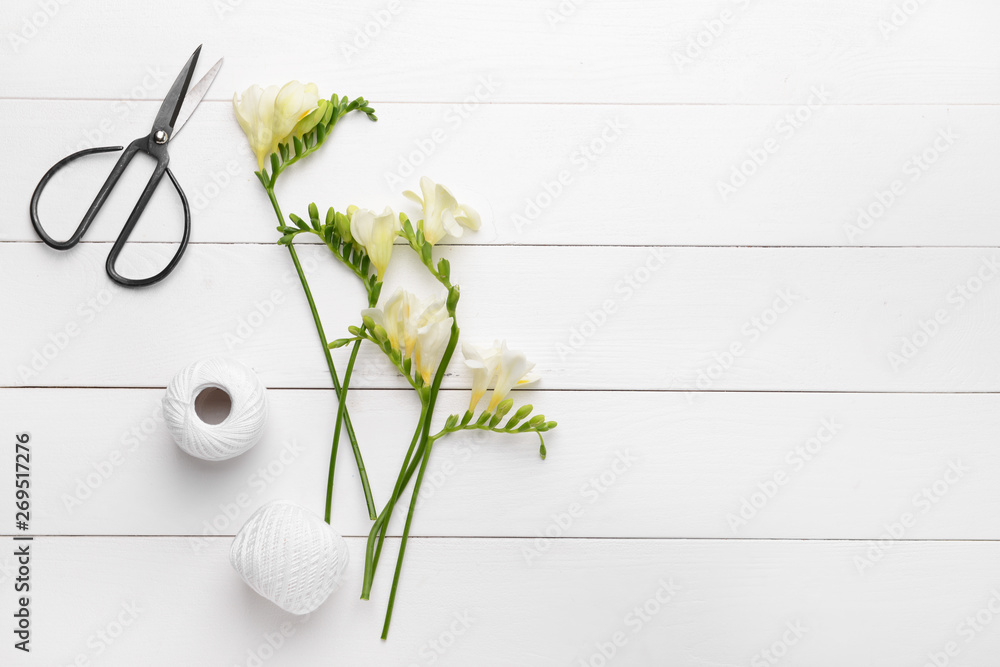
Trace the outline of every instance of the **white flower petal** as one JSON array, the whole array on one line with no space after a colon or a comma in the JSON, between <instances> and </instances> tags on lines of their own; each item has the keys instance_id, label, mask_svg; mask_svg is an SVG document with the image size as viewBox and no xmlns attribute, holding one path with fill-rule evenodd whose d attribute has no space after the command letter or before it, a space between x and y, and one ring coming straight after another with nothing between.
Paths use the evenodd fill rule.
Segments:
<instances>
[{"instance_id":1,"label":"white flower petal","mask_svg":"<svg viewBox=\"0 0 1000 667\"><path fill-rule=\"evenodd\" d=\"M288 140L297 123L318 107L318 89L315 84L302 84L296 80L286 83L277 93L274 102L274 118L272 123L273 145L273 150L277 150L277 145Z\"/></svg>"},{"instance_id":2,"label":"white flower petal","mask_svg":"<svg viewBox=\"0 0 1000 667\"><path fill-rule=\"evenodd\" d=\"M515 386L520 386L534 383L540 380L541 378L540 374L532 372L529 372L519 380L518 380Z\"/></svg>"},{"instance_id":3,"label":"white flower petal","mask_svg":"<svg viewBox=\"0 0 1000 667\"><path fill-rule=\"evenodd\" d=\"M376 269L378 280L382 280L390 260L398 228L398 219L390 207L386 207L381 215L374 218L369 244L366 249L371 260Z\"/></svg>"},{"instance_id":4,"label":"white flower petal","mask_svg":"<svg viewBox=\"0 0 1000 667\"><path fill-rule=\"evenodd\" d=\"M247 88L241 96L234 95L233 104L237 119L247 138L252 150L257 158L259 168L263 168L264 163L271 151L272 139L271 125L273 114L273 97L277 92L277 87L272 86L265 89L255 84Z\"/></svg>"},{"instance_id":5,"label":"white flower petal","mask_svg":"<svg viewBox=\"0 0 1000 667\"><path fill-rule=\"evenodd\" d=\"M370 241L370 236L375 218L375 213L368 209L358 209L353 215L350 222L351 236L363 247L367 248Z\"/></svg>"},{"instance_id":6,"label":"white flower petal","mask_svg":"<svg viewBox=\"0 0 1000 667\"><path fill-rule=\"evenodd\" d=\"M463 228L459 224L455 218L451 210L444 210L441 216L442 227L446 232L449 235L456 238L460 238L463 232Z\"/></svg>"},{"instance_id":7,"label":"white flower petal","mask_svg":"<svg viewBox=\"0 0 1000 667\"><path fill-rule=\"evenodd\" d=\"M453 321L452 317L447 318L432 322L418 330L417 339L417 344L414 357L418 371L425 384L431 384L433 376L443 356L444 351L450 339L450 334Z\"/></svg>"},{"instance_id":8,"label":"white flower petal","mask_svg":"<svg viewBox=\"0 0 1000 667\"><path fill-rule=\"evenodd\" d=\"M426 176L422 176L419 183L423 197L423 204L425 208L432 208L434 204L435 185L433 181Z\"/></svg>"},{"instance_id":9,"label":"white flower petal","mask_svg":"<svg viewBox=\"0 0 1000 667\"><path fill-rule=\"evenodd\" d=\"M448 210L455 210L458 206L458 202L448 188L441 184L437 184L434 191L435 193L435 204L441 211Z\"/></svg>"},{"instance_id":10,"label":"white flower petal","mask_svg":"<svg viewBox=\"0 0 1000 667\"><path fill-rule=\"evenodd\" d=\"M478 213L471 207L467 205L459 206L456 216L458 223L467 228L473 231L478 231L481 226L481 219Z\"/></svg>"},{"instance_id":11,"label":"white flower petal","mask_svg":"<svg viewBox=\"0 0 1000 667\"><path fill-rule=\"evenodd\" d=\"M390 342L394 348L403 352L403 349L399 346L403 339L404 330L405 306L407 298L407 293L399 287L387 301L384 307L384 320L383 327L386 329Z\"/></svg>"}]
</instances>

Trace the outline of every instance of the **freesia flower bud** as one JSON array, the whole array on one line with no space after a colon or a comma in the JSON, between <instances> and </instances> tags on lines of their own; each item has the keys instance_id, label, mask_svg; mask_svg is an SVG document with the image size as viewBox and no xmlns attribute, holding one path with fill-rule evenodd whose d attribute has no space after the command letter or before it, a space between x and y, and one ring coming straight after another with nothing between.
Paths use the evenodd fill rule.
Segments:
<instances>
[{"instance_id":1,"label":"freesia flower bud","mask_svg":"<svg viewBox=\"0 0 1000 667\"><path fill-rule=\"evenodd\" d=\"M460 289L458 285L453 285L449 290L446 304L449 311L454 311L460 298Z\"/></svg>"},{"instance_id":2,"label":"freesia flower bud","mask_svg":"<svg viewBox=\"0 0 1000 667\"><path fill-rule=\"evenodd\" d=\"M498 405L497 409L495 414L502 417L508 413L512 407L513 403L513 398L507 398Z\"/></svg>"},{"instance_id":3,"label":"freesia flower bud","mask_svg":"<svg viewBox=\"0 0 1000 667\"><path fill-rule=\"evenodd\" d=\"M350 230L350 218L346 215L339 212L335 214L334 221L335 226L338 236L346 242L350 242L354 240Z\"/></svg>"},{"instance_id":4,"label":"freesia flower bud","mask_svg":"<svg viewBox=\"0 0 1000 667\"><path fill-rule=\"evenodd\" d=\"M301 137L312 129L324 119L329 104L328 100L320 99L316 103L316 108L310 112L303 118L297 122L291 133L291 136Z\"/></svg>"},{"instance_id":5,"label":"freesia flower bud","mask_svg":"<svg viewBox=\"0 0 1000 667\"><path fill-rule=\"evenodd\" d=\"M530 413L533 408L531 404L520 407L505 425L504 429L510 429L514 427L525 417Z\"/></svg>"},{"instance_id":6,"label":"freesia flower bud","mask_svg":"<svg viewBox=\"0 0 1000 667\"><path fill-rule=\"evenodd\" d=\"M511 408L513 404L513 398L507 398L499 403L493 416L490 421L490 427L496 426Z\"/></svg>"}]
</instances>

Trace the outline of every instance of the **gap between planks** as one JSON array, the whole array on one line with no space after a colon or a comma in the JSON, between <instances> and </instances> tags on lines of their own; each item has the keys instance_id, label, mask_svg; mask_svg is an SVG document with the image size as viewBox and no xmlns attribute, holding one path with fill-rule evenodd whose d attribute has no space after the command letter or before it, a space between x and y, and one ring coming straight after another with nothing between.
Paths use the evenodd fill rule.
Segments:
<instances>
[{"instance_id":1,"label":"gap between planks","mask_svg":"<svg viewBox=\"0 0 1000 667\"><path fill-rule=\"evenodd\" d=\"M656 248L673 249L704 248L727 249L734 248L757 249L868 249L872 250L901 249L927 250L942 249L997 250L1000 246L994 245L760 245L738 244L729 245L709 244L568 244L542 243L444 243L437 246L443 248L594 248ZM246 245L244 246L266 246L277 245L277 241L191 241L188 245L221 246ZM0 240L0 244L15 244L38 245L43 244L42 240L17 240ZM161 241L141 241L128 241L136 245L176 245L176 243ZM85 241L79 241L78 245L113 245L112 241ZM319 241L302 244L310 246L321 246ZM402 246L406 244L395 244Z\"/></svg>"},{"instance_id":2,"label":"gap between planks","mask_svg":"<svg viewBox=\"0 0 1000 667\"><path fill-rule=\"evenodd\" d=\"M621 536L617 537L593 536L560 536L546 539L565 541L640 542L803 542L823 542L866 543L879 540L882 538L821 538L811 537L801 538L779 537L640 537ZM18 534L0 534L0 538L63 538L80 539L97 538L106 539L115 538L138 539L233 539L234 534L34 534L30 535ZM536 536L475 535L467 536L445 535L409 535L408 540L496 540L527 541L538 540ZM1000 538L907 538L890 540L894 543L908 543L912 544L931 543L1000 543ZM367 539L368 535L352 534L343 534L343 538ZM386 540L400 540L400 535L387 535Z\"/></svg>"},{"instance_id":3,"label":"gap between planks","mask_svg":"<svg viewBox=\"0 0 1000 667\"><path fill-rule=\"evenodd\" d=\"M580 106L603 107L778 107L797 106L793 103L771 102L632 102L568 101L484 100L479 103L485 106ZM999 107L1000 103L968 102L945 103L941 102L856 102L826 103L827 107ZM0 96L0 101L33 102L134 102L134 98L107 97L34 97L16 96L8 97ZM461 104L466 100L414 100L368 99L369 104L432 105ZM232 104L228 99L204 99L199 103ZM146 98L139 101L149 103L162 102L162 98Z\"/></svg>"},{"instance_id":4,"label":"gap between planks","mask_svg":"<svg viewBox=\"0 0 1000 667\"><path fill-rule=\"evenodd\" d=\"M850 390L786 390L764 389L660 389L652 388L640 389L618 388L547 388L537 387L529 390L533 392L566 393L573 392L618 393L639 393L662 394L666 393L691 394L808 394L889 395L1000 395L1000 391L946 391ZM164 390L166 386L121 386L61 385L0 385L0 390ZM268 391L333 391L333 387L266 387ZM389 387L352 387L349 392L362 391L409 391L407 386ZM459 392L468 391L470 387L450 387L440 389L446 392ZM446 377L454 377L454 374L446 373Z\"/></svg>"}]
</instances>

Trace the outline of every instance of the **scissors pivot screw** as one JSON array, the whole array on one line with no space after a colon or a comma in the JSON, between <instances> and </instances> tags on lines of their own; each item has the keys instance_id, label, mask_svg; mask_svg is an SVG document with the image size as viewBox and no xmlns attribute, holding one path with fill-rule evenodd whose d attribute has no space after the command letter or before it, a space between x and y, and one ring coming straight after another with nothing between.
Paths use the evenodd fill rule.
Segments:
<instances>
[{"instance_id":1,"label":"scissors pivot screw","mask_svg":"<svg viewBox=\"0 0 1000 667\"><path fill-rule=\"evenodd\" d=\"M166 143L169 138L167 133L162 130L158 130L154 135L154 139L155 143L161 145Z\"/></svg>"}]
</instances>

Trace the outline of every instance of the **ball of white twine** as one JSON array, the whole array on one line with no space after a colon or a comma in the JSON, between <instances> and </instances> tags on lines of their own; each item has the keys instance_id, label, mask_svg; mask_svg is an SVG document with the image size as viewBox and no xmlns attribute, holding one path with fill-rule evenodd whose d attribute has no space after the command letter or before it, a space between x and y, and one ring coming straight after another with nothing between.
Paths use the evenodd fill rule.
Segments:
<instances>
[{"instance_id":1,"label":"ball of white twine","mask_svg":"<svg viewBox=\"0 0 1000 667\"><path fill-rule=\"evenodd\" d=\"M341 583L349 559L346 541L318 516L302 506L288 501L279 500L270 502L259 509L249 518L234 540L230 554L231 564L247 584L258 593L286 611L300 615L310 613L319 607Z\"/></svg>"},{"instance_id":2,"label":"ball of white twine","mask_svg":"<svg viewBox=\"0 0 1000 667\"><path fill-rule=\"evenodd\" d=\"M164 420L176 443L182 450L198 458L215 461L232 458L249 450L261 439L267 415L266 388L249 368L233 360L220 357L212 357L194 363L179 372L169 383L163 401ZM230 396L231 406L228 416L219 424L207 424L196 414L195 401L201 392L210 388L220 389Z\"/></svg>"}]
</instances>

